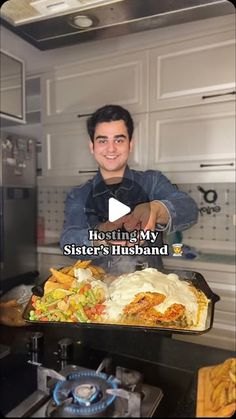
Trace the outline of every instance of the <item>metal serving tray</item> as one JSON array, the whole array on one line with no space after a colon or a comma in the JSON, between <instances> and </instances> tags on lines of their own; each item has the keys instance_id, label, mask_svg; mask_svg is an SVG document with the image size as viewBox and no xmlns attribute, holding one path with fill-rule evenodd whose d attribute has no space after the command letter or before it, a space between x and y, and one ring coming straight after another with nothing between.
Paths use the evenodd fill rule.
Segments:
<instances>
[{"instance_id":1,"label":"metal serving tray","mask_svg":"<svg viewBox=\"0 0 236 419\"><path fill-rule=\"evenodd\" d=\"M50 322L29 320L29 314L32 309L32 295L23 313L23 317L27 322L49 326L64 326L66 325L71 328L93 328L112 329L138 331L161 333L165 332L172 333L186 334L193 335L206 333L212 328L214 317L214 311L215 303L220 300L220 297L212 291L204 278L199 272L173 269L169 270L165 269L161 272L168 274L169 273L176 273L179 277L180 280L190 281L195 287L203 292L209 300L205 329L200 331L199 330L181 329L169 327L162 327L158 326L154 327L143 326L123 325L119 325L108 323L106 324L102 323L84 323L80 322L76 323L68 322ZM44 283L32 288L33 295L42 296L44 291L43 289L46 281Z\"/></svg>"}]
</instances>

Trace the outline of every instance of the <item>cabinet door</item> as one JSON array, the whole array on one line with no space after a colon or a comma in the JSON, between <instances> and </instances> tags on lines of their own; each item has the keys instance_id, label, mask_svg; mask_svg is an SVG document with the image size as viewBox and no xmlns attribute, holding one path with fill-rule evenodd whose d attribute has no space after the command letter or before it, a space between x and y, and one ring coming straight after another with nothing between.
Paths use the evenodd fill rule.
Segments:
<instances>
[{"instance_id":1,"label":"cabinet door","mask_svg":"<svg viewBox=\"0 0 236 419\"><path fill-rule=\"evenodd\" d=\"M43 116L44 122L62 121L76 120L78 114L87 114L106 104L113 103L121 105L128 108L132 112L143 112L147 111L147 67L148 63L147 56L147 52L142 52L133 53L93 60L88 60L84 62L62 67L57 67L49 74L44 75L42 83L43 85L43 96L45 112Z\"/></svg>"},{"instance_id":2,"label":"cabinet door","mask_svg":"<svg viewBox=\"0 0 236 419\"><path fill-rule=\"evenodd\" d=\"M79 171L85 171L96 170L97 168L96 164L89 150L89 138L86 129L86 125L81 121L77 123L68 123L44 126L44 133L42 141L42 160L43 164L42 171L43 176L78 176Z\"/></svg>"},{"instance_id":3,"label":"cabinet door","mask_svg":"<svg viewBox=\"0 0 236 419\"><path fill-rule=\"evenodd\" d=\"M25 123L25 66L24 61L6 52L0 51L0 73L1 77L0 82L0 117L4 119L0 122L2 126L14 125L14 122L19 123Z\"/></svg>"},{"instance_id":4,"label":"cabinet door","mask_svg":"<svg viewBox=\"0 0 236 419\"><path fill-rule=\"evenodd\" d=\"M150 156L150 165L155 168L167 173L170 178L175 182L186 182L233 181L234 177L235 129L235 125L234 106L233 102L227 102L202 106L157 112L150 114L150 137L152 152Z\"/></svg>"},{"instance_id":5,"label":"cabinet door","mask_svg":"<svg viewBox=\"0 0 236 419\"><path fill-rule=\"evenodd\" d=\"M44 134L42 144L43 177L62 177L58 182L64 183L64 178L74 176L78 180L78 176L90 171L97 171L97 165L89 149L89 138L87 132L85 120L75 123L68 123L48 125L44 126ZM142 114L138 115L134 115L134 140L135 142L134 149L130 155L129 164L131 168L138 169L145 167L147 154L142 151L145 147L145 141L147 129L147 114Z\"/></svg>"},{"instance_id":6,"label":"cabinet door","mask_svg":"<svg viewBox=\"0 0 236 419\"><path fill-rule=\"evenodd\" d=\"M198 104L209 103L220 101L234 100L234 96L232 93L235 89L235 35L233 31L201 37L193 39L187 41L174 43L168 46L164 46L156 48L150 51L150 110L154 110L174 108Z\"/></svg>"}]
</instances>

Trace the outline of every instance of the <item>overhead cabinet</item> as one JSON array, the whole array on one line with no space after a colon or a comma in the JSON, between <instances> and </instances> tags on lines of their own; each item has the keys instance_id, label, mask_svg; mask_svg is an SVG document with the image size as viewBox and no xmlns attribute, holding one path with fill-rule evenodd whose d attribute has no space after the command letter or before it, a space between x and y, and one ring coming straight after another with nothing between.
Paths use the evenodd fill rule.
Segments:
<instances>
[{"instance_id":1,"label":"overhead cabinet","mask_svg":"<svg viewBox=\"0 0 236 419\"><path fill-rule=\"evenodd\" d=\"M117 56L113 56L97 59L90 59L85 62L80 62L70 65L57 67L50 73L45 74L42 79L44 104L43 109L46 110L43 116L44 123L51 123L64 120L62 121L76 120L78 114L81 115L91 113L104 104L119 104L127 108L132 112L143 112L147 111L147 66L148 68L147 52L142 52L144 51Z\"/></svg>"},{"instance_id":2,"label":"overhead cabinet","mask_svg":"<svg viewBox=\"0 0 236 419\"><path fill-rule=\"evenodd\" d=\"M235 34L233 30L223 33L199 37L180 42L174 42L170 45L158 47L150 50L150 111L205 104L222 101L235 100L235 82Z\"/></svg>"},{"instance_id":3,"label":"overhead cabinet","mask_svg":"<svg viewBox=\"0 0 236 419\"><path fill-rule=\"evenodd\" d=\"M4 51L0 51L1 72L0 87L0 116L2 120L2 125L4 126L11 125L11 122L22 123L26 123L25 116L25 68L24 61L17 57Z\"/></svg>"},{"instance_id":4,"label":"overhead cabinet","mask_svg":"<svg viewBox=\"0 0 236 419\"><path fill-rule=\"evenodd\" d=\"M87 59L54 67L52 71L44 73L41 78L42 98L42 121L44 129L43 148L43 175L45 179L60 176L64 183L70 181L69 177L73 177L76 182L78 174L96 170L96 164L88 149L88 136L86 128L86 118L96 109L106 104L118 104L128 109L134 118L135 126L135 147L130 159L130 166L137 170L159 169L175 183L194 182L235 182L235 34L231 27L223 29L216 27L209 33L199 31L191 33L184 39L176 35L176 29L171 29L173 37L159 41L159 47L151 42L149 47L138 51L139 45L132 46L132 52L108 54L94 58L96 51L87 54Z\"/></svg>"},{"instance_id":5,"label":"overhead cabinet","mask_svg":"<svg viewBox=\"0 0 236 419\"><path fill-rule=\"evenodd\" d=\"M187 108L155 112L150 114L150 139L152 152L150 156L150 166L158 169L164 172L175 182L197 182L201 181L205 182L234 181L235 169L235 107L233 102L221 103L210 104L204 107L198 106Z\"/></svg>"}]
</instances>

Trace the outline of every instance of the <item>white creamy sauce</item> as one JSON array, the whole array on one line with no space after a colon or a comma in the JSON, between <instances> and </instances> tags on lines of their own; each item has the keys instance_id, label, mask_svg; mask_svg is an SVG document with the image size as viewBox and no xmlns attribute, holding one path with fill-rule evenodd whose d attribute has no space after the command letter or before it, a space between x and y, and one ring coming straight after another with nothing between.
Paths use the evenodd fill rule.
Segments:
<instances>
[{"instance_id":1,"label":"white creamy sauce","mask_svg":"<svg viewBox=\"0 0 236 419\"><path fill-rule=\"evenodd\" d=\"M81 268L74 268L74 275L77 279L77 282L80 282L93 280L93 276L91 270L88 268L85 269Z\"/></svg>"},{"instance_id":2,"label":"white creamy sauce","mask_svg":"<svg viewBox=\"0 0 236 419\"><path fill-rule=\"evenodd\" d=\"M153 268L147 268L141 271L137 271L133 273L122 275L112 282L109 288L110 299L105 302L106 306L106 318L118 320L123 311L123 308L132 301L138 293L147 292L157 292L165 295L166 299L160 304L154 307L157 311L164 313L168 307L175 303L184 305L186 307L187 315L191 320L196 321L198 308L197 299L186 281L180 281L178 276L175 274L164 274Z\"/></svg>"}]
</instances>

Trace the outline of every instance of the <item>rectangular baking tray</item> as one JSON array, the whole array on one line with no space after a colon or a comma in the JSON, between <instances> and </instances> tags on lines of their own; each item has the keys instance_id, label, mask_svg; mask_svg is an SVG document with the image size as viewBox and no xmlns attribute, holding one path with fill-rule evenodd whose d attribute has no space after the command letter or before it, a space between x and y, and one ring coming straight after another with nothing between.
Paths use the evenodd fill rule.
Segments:
<instances>
[{"instance_id":1,"label":"rectangular baking tray","mask_svg":"<svg viewBox=\"0 0 236 419\"><path fill-rule=\"evenodd\" d=\"M102 323L86 323L80 322L76 323L68 322L50 322L29 320L29 314L32 309L32 295L23 313L23 318L29 323L44 325L45 327L50 326L66 326L70 328L98 328L105 329L138 331L160 333L173 333L193 335L203 334L209 331L213 327L215 303L220 300L219 296L213 292L200 272L191 271L174 269L169 270L164 268L162 272L166 274L171 273L176 273L179 277L180 280L189 281L198 289L202 291L205 294L209 301L205 329L201 330L180 329L176 328L155 326L151 327L139 325L138 326L128 325L119 325L108 323L106 324ZM43 296L43 288L46 281L42 284L32 288L33 295Z\"/></svg>"}]
</instances>

